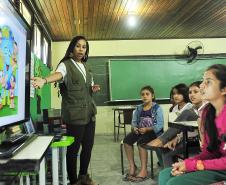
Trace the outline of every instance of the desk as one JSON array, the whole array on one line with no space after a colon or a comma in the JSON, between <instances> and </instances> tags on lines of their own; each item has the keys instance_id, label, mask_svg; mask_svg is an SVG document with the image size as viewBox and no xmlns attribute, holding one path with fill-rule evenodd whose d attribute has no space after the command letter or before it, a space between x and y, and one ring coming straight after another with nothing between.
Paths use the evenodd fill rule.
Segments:
<instances>
[{"instance_id":1,"label":"desk","mask_svg":"<svg viewBox=\"0 0 226 185\"><path fill-rule=\"evenodd\" d=\"M186 158L188 158L189 154L188 156L188 149L187 145L188 141L188 131L193 131L194 129L198 129L198 125L197 121L186 121L184 122L169 122L169 127L171 127L179 129L183 132L183 140L184 156Z\"/></svg>"},{"instance_id":2,"label":"desk","mask_svg":"<svg viewBox=\"0 0 226 185\"><path fill-rule=\"evenodd\" d=\"M39 136L27 146L14 156L10 159L4 160L0 160L0 171L1 173L10 172L27 172L29 173L34 172L38 172L39 174L39 184L41 185L45 185L46 183L45 168L45 159L44 157L48 148L53 140L53 136ZM30 183L27 179L27 184L31 184ZM30 176L25 177L28 179L29 177Z\"/></svg>"},{"instance_id":3,"label":"desk","mask_svg":"<svg viewBox=\"0 0 226 185\"><path fill-rule=\"evenodd\" d=\"M62 157L61 162L63 181L63 185L67 185L67 179L66 158L66 154L67 146L70 146L74 141L74 137L68 136L63 136L63 138L59 141L54 142L51 144L52 152L52 169L53 173L52 175L53 185L57 185L59 184L58 167L58 163L59 157L58 159L59 153L60 152L61 152ZM60 151L58 150L62 150Z\"/></svg>"},{"instance_id":4,"label":"desk","mask_svg":"<svg viewBox=\"0 0 226 185\"><path fill-rule=\"evenodd\" d=\"M115 107L113 108L114 114L114 141L118 141L119 139L119 130L120 128L124 128L124 134L126 137L126 128L125 124L131 124L133 111L135 110L135 107L133 106L123 106L121 107ZM123 115L124 120L122 122L122 120L121 116ZM116 128L118 129L117 134L117 138L116 135ZM116 116L118 116L118 119L116 119Z\"/></svg>"}]
</instances>

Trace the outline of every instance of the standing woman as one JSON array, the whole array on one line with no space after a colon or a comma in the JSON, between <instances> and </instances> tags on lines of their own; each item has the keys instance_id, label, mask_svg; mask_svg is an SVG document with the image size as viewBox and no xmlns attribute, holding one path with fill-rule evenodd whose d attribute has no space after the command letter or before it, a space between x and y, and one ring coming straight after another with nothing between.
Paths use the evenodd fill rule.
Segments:
<instances>
[{"instance_id":1,"label":"standing woman","mask_svg":"<svg viewBox=\"0 0 226 185\"><path fill-rule=\"evenodd\" d=\"M226 142L222 138L226 133L226 65L217 64L209 67L204 74L203 81L200 86L202 94L203 99L209 102L209 103L204 109L201 116L201 120L203 128L200 129L204 132L204 136L203 143L202 152L198 155L192 158L189 158L183 161L173 164L172 168L167 168L160 172L159 179L159 185L172 185L176 184L191 185L200 185L198 184L207 185L218 181L222 181L226 179Z\"/></svg>"},{"instance_id":2,"label":"standing woman","mask_svg":"<svg viewBox=\"0 0 226 185\"><path fill-rule=\"evenodd\" d=\"M91 72L86 65L88 57L89 50L89 46L88 42L85 37L81 36L75 36L71 41L68 47L65 55L58 65L56 71L52 74L45 78L33 77L33 86L36 88L42 88L44 84L55 82L59 82L60 91L62 98L61 109L62 121L66 124L67 128L67 135L75 137L75 141L72 145L67 148L67 170L69 179L71 185L96 185L89 176L87 172L91 157L91 153L94 141L95 129L95 124L96 106L92 97L92 93L100 90L99 85L94 85L93 78ZM77 175L77 157L79 150L81 144L82 148L80 158L80 169L78 177Z\"/></svg>"}]
</instances>

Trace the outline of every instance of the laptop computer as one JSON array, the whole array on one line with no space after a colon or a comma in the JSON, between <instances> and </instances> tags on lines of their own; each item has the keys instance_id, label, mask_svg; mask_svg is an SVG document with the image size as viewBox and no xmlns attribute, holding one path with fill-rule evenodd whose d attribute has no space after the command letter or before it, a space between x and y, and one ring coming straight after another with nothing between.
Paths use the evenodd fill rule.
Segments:
<instances>
[{"instance_id":1,"label":"laptop computer","mask_svg":"<svg viewBox=\"0 0 226 185\"><path fill-rule=\"evenodd\" d=\"M30 118L26 123L25 121L24 125L25 133L29 135L35 134L36 133L36 129L35 129L33 121L31 117Z\"/></svg>"},{"instance_id":2,"label":"laptop computer","mask_svg":"<svg viewBox=\"0 0 226 185\"><path fill-rule=\"evenodd\" d=\"M36 133L35 128L33 122L31 117L27 122L24 123L24 130L26 130L22 133L21 133L9 138L2 143L0 149L0 158L9 158L13 156L29 144L35 139L36 139L38 135L34 133Z\"/></svg>"}]
</instances>

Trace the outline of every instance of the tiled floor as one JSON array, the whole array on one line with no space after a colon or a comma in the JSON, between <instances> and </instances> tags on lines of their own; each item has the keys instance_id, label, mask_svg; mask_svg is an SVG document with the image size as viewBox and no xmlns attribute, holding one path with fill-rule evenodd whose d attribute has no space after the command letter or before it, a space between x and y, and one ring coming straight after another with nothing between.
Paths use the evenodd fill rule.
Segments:
<instances>
[{"instance_id":1,"label":"tiled floor","mask_svg":"<svg viewBox=\"0 0 226 185\"><path fill-rule=\"evenodd\" d=\"M96 135L95 138L95 144L93 150L91 162L89 170L89 172L93 179L100 185L133 185L137 184L142 185L155 185L157 184L158 174L160 169L157 164L157 159L154 151L154 180L152 179L151 178L145 181L139 183L125 182L122 179L121 169L120 154L120 142L114 142L113 140L113 136L110 135L106 136ZM135 150L135 159L137 163L138 168L140 164L137 151L137 147ZM127 161L124 153L124 157L125 171L127 168Z\"/></svg>"}]
</instances>

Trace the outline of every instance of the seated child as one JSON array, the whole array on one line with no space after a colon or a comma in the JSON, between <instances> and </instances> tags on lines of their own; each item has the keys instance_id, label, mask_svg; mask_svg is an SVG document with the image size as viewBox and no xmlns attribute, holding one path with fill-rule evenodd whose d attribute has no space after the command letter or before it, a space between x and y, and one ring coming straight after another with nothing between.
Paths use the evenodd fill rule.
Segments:
<instances>
[{"instance_id":1,"label":"seated child","mask_svg":"<svg viewBox=\"0 0 226 185\"><path fill-rule=\"evenodd\" d=\"M215 182L222 181L226 179L226 143L222 137L223 137L226 132L226 69L226 65L220 64L216 64L209 67L204 74L203 81L200 86L203 100L210 102L204 109L201 116L202 127L201 129L204 133L202 152L194 157L173 164L171 168L167 168L161 171L159 175L159 185L170 185L174 184L193 185L208 185Z\"/></svg>"},{"instance_id":2,"label":"seated child","mask_svg":"<svg viewBox=\"0 0 226 185\"><path fill-rule=\"evenodd\" d=\"M162 147L170 149L168 150L162 150L162 155L163 165L164 167L168 167L172 165L173 161L173 156L182 152L183 152L183 147L179 133L181 132L181 130L174 128L167 128L169 129L156 139L148 143L147 146L143 146L145 147L149 146L154 147ZM193 105L193 107L188 106L189 105L187 102L187 108L189 107L189 109L185 109L179 114L175 121L195 121L199 118L198 115L198 109L202 104L202 100L199 86L201 83L201 81L197 81L190 84L189 89L189 98L191 101ZM186 95L184 92L184 97L186 97ZM176 100L179 98L175 99Z\"/></svg>"},{"instance_id":3,"label":"seated child","mask_svg":"<svg viewBox=\"0 0 226 185\"><path fill-rule=\"evenodd\" d=\"M154 102L155 98L154 89L150 86L146 86L141 89L140 93L143 103L143 104L137 106L133 114L132 123L132 132L127 135L123 140L125 152L128 160L129 166L129 173L122 179L125 181L129 181L138 182L143 181L148 178L147 165L147 153L146 149L142 148L140 145L144 144L154 139L162 133L163 125L164 121L163 116L163 112L161 108L158 104ZM136 167L134 159L134 155L133 144L137 142L141 164L141 168L140 172L136 175Z\"/></svg>"}]
</instances>

